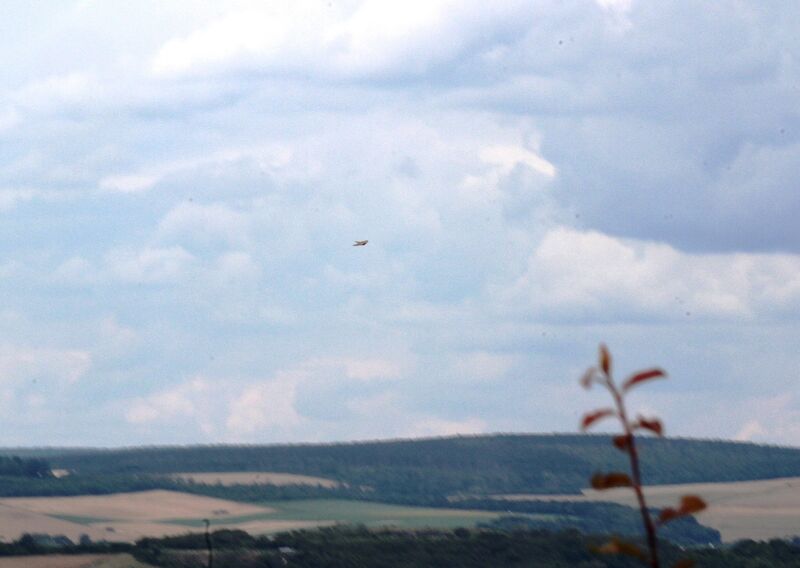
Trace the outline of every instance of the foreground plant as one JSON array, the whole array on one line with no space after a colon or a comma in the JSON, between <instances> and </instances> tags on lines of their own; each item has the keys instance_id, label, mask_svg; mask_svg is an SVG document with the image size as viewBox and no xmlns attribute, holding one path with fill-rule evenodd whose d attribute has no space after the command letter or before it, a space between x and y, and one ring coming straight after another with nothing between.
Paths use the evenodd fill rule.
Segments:
<instances>
[{"instance_id":1,"label":"foreground plant","mask_svg":"<svg viewBox=\"0 0 800 568\"><path fill-rule=\"evenodd\" d=\"M677 508L664 508L654 521L648 508L643 489L639 456L635 433L643 431L662 436L665 430L659 418L645 418L639 415L635 420L630 420L625 402L625 396L634 387L644 382L667 377L663 370L656 368L640 371L630 376L619 387L612 377L612 359L607 347L601 343L599 351L599 366L588 369L581 380L582 387L589 389L596 383L607 389L613 399L614 407L602 408L584 415L580 427L584 432L603 419L616 418L622 426L623 434L612 437L614 446L628 455L630 464L630 475L622 472L598 473L591 478L591 485L595 490L604 490L620 487L630 487L634 492L640 509L648 550L644 551L638 546L615 537L597 549L598 552L610 554L626 554L640 559L653 568L660 568L657 537L657 528L677 518L698 513L706 508L706 501L695 495L684 495ZM689 560L681 560L673 568L688 568L694 564Z\"/></svg>"}]
</instances>

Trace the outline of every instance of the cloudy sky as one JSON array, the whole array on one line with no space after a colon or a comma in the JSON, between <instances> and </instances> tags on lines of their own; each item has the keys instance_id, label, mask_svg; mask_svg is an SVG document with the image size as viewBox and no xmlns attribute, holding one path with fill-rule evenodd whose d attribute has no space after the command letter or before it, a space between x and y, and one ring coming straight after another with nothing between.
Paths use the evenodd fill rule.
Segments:
<instances>
[{"instance_id":1,"label":"cloudy sky","mask_svg":"<svg viewBox=\"0 0 800 568\"><path fill-rule=\"evenodd\" d=\"M664 366L671 379L641 388L632 402L645 413L660 413L670 434L760 441L800 446L800 58L800 4L794 1L692 3L684 0L478 0L46 1L6 1L0 32L0 445L120 445L172 443L324 441L489 432L573 432L583 411L605 403L600 392L582 392L577 380L603 340L612 350L621 373L652 365ZM352 248L355 239L370 239L367 247Z\"/></svg>"}]
</instances>

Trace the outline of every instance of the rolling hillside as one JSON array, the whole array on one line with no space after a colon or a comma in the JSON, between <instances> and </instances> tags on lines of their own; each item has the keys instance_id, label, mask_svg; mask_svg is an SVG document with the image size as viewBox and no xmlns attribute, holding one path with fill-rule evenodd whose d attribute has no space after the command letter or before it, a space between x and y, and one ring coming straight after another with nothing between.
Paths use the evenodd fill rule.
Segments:
<instances>
[{"instance_id":1,"label":"rolling hillside","mask_svg":"<svg viewBox=\"0 0 800 568\"><path fill-rule=\"evenodd\" d=\"M63 483L78 483L79 479L100 478L124 480L135 478L139 484L155 475L184 472L279 472L321 477L345 483L348 489L309 488L310 495L319 496L327 492L365 492L382 499L423 502L457 494L530 493L577 493L586 486L588 477L596 470L625 469L624 456L612 447L607 436L567 435L487 435L429 439L310 445L156 447L100 450L54 449L39 452L53 467L74 472ZM738 481L800 476L800 449L732 442L679 439L642 439L643 476L647 484L663 484ZM164 484L175 482L165 479Z\"/></svg>"}]
</instances>

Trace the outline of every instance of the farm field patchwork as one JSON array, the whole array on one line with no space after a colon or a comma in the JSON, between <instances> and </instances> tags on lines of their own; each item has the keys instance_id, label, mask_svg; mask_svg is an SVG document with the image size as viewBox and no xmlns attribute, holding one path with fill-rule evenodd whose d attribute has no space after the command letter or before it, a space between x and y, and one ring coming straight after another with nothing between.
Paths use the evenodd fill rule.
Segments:
<instances>
[{"instance_id":1,"label":"farm field patchwork","mask_svg":"<svg viewBox=\"0 0 800 568\"><path fill-rule=\"evenodd\" d=\"M158 520L177 517L211 517L223 515L242 515L265 512L263 507L225 500L179 492L164 490L154 490L131 493L67 497L28 497L0 499L0 505L32 512L54 515L68 515L77 517L110 519L123 518L133 520Z\"/></svg>"},{"instance_id":2,"label":"farm field patchwork","mask_svg":"<svg viewBox=\"0 0 800 568\"><path fill-rule=\"evenodd\" d=\"M379 503L345 500L298 500L294 501L274 501L262 503L271 512L219 519L218 523L231 524L241 527L252 523L265 522L328 524L363 524L367 526L391 526L403 528L452 528L464 526L473 526L480 522L496 518L500 515L494 512L402 506ZM195 519L170 519L170 523L193 527L202 527L202 521Z\"/></svg>"},{"instance_id":3,"label":"farm field patchwork","mask_svg":"<svg viewBox=\"0 0 800 568\"><path fill-rule=\"evenodd\" d=\"M249 504L172 491L157 490L98 496L14 498L0 499L0 536L7 540L13 539L25 532L63 534L76 541L84 533L96 540L132 541L144 536L174 535L202 529L204 517L210 519L213 528L238 528L256 534L337 524L362 524L373 527L390 526L401 528L444 528L467 527L499 517L499 512L402 506L373 502L322 499L266 502ZM652 506L661 507L675 504L681 495L689 493L700 494L709 502L710 508L698 516L699 521L720 531L725 542L745 538L765 539L800 534L800 477L758 481L650 486L646 488ZM610 501L632 506L635 500L630 492L621 489L602 492L585 490L583 495L499 495L494 498L517 500ZM552 515L535 515L540 520L555 520Z\"/></svg>"},{"instance_id":4,"label":"farm field patchwork","mask_svg":"<svg viewBox=\"0 0 800 568\"><path fill-rule=\"evenodd\" d=\"M369 526L392 526L402 528L451 528L474 525L499 517L495 512L401 506L348 500L314 500L278 501L255 504L247 504L170 491L146 491L142 492L97 496L16 498L0 499L0 534L7 539L14 539L26 531L65 535L76 541L84 533L97 540L133 541L144 536L158 536L173 535L203 529L203 519L209 518L213 528L237 528L256 534L338 524L363 524Z\"/></svg>"},{"instance_id":5,"label":"farm field patchwork","mask_svg":"<svg viewBox=\"0 0 800 568\"><path fill-rule=\"evenodd\" d=\"M96 540L132 541L144 536L162 536L186 532L186 527L165 522L170 517L212 519L225 516L262 514L272 512L265 507L171 491L156 490L131 493L124 493L97 496L0 498L0 535L7 539L13 539L25 532L36 532L52 534L62 534L75 541L84 533Z\"/></svg>"},{"instance_id":6,"label":"farm field patchwork","mask_svg":"<svg viewBox=\"0 0 800 568\"><path fill-rule=\"evenodd\" d=\"M708 502L710 508L696 516L699 522L719 530L724 541L728 542L743 538L766 539L800 535L800 477L740 482L658 485L645 487L648 503L655 507L674 506L684 494L698 494ZM514 500L607 501L636 507L635 498L630 490L618 489L598 491L588 489L583 491L583 495L502 495L494 498Z\"/></svg>"}]
</instances>

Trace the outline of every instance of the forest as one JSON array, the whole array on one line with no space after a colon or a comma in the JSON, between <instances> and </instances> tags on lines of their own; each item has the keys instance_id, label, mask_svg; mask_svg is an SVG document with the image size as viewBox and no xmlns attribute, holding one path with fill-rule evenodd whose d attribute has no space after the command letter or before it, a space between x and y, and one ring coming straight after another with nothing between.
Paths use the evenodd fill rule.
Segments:
<instances>
[{"instance_id":1,"label":"forest","mask_svg":"<svg viewBox=\"0 0 800 568\"><path fill-rule=\"evenodd\" d=\"M413 566L419 568L477 567L552 568L627 568L641 565L630 558L600 554L595 549L608 538L601 535L586 535L576 530L508 529L472 529L405 531L388 529L372 530L362 526L351 526L287 532L271 536L254 536L240 530L217 530L209 534L215 568L264 568L286 566L293 568L394 568ZM51 554L110 554L126 552L149 565L165 568L204 568L208 566L208 547L205 535L200 533L160 538L142 538L134 544L94 542L85 539L78 543L60 543L59 538L27 534L14 541L0 544L0 556L17 556ZM800 542L776 540L767 542L741 541L731 546L679 546L665 540L661 547L664 559L671 565L680 559L691 559L704 568L786 568L800 566Z\"/></svg>"},{"instance_id":2,"label":"forest","mask_svg":"<svg viewBox=\"0 0 800 568\"><path fill-rule=\"evenodd\" d=\"M337 480L352 489L270 490L257 489L263 498L280 498L278 492L301 493L306 497L351 496L423 504L453 495L482 495L496 493L578 493L594 471L625 469L625 456L614 448L607 435L536 435L508 434L411 440L309 445L152 447L109 450L49 450L34 457L47 460L52 468L71 470L72 475L60 480L27 479L7 487L0 483L2 494L56 494L63 487L63 494L90 493L93 485L105 492L104 486L150 488L150 484L170 489L176 482L151 476L158 474L183 472L270 471L320 476ZM663 438L641 439L643 476L646 484L738 481L796 476L800 475L800 449L733 442ZM233 499L242 489L225 488Z\"/></svg>"}]
</instances>

